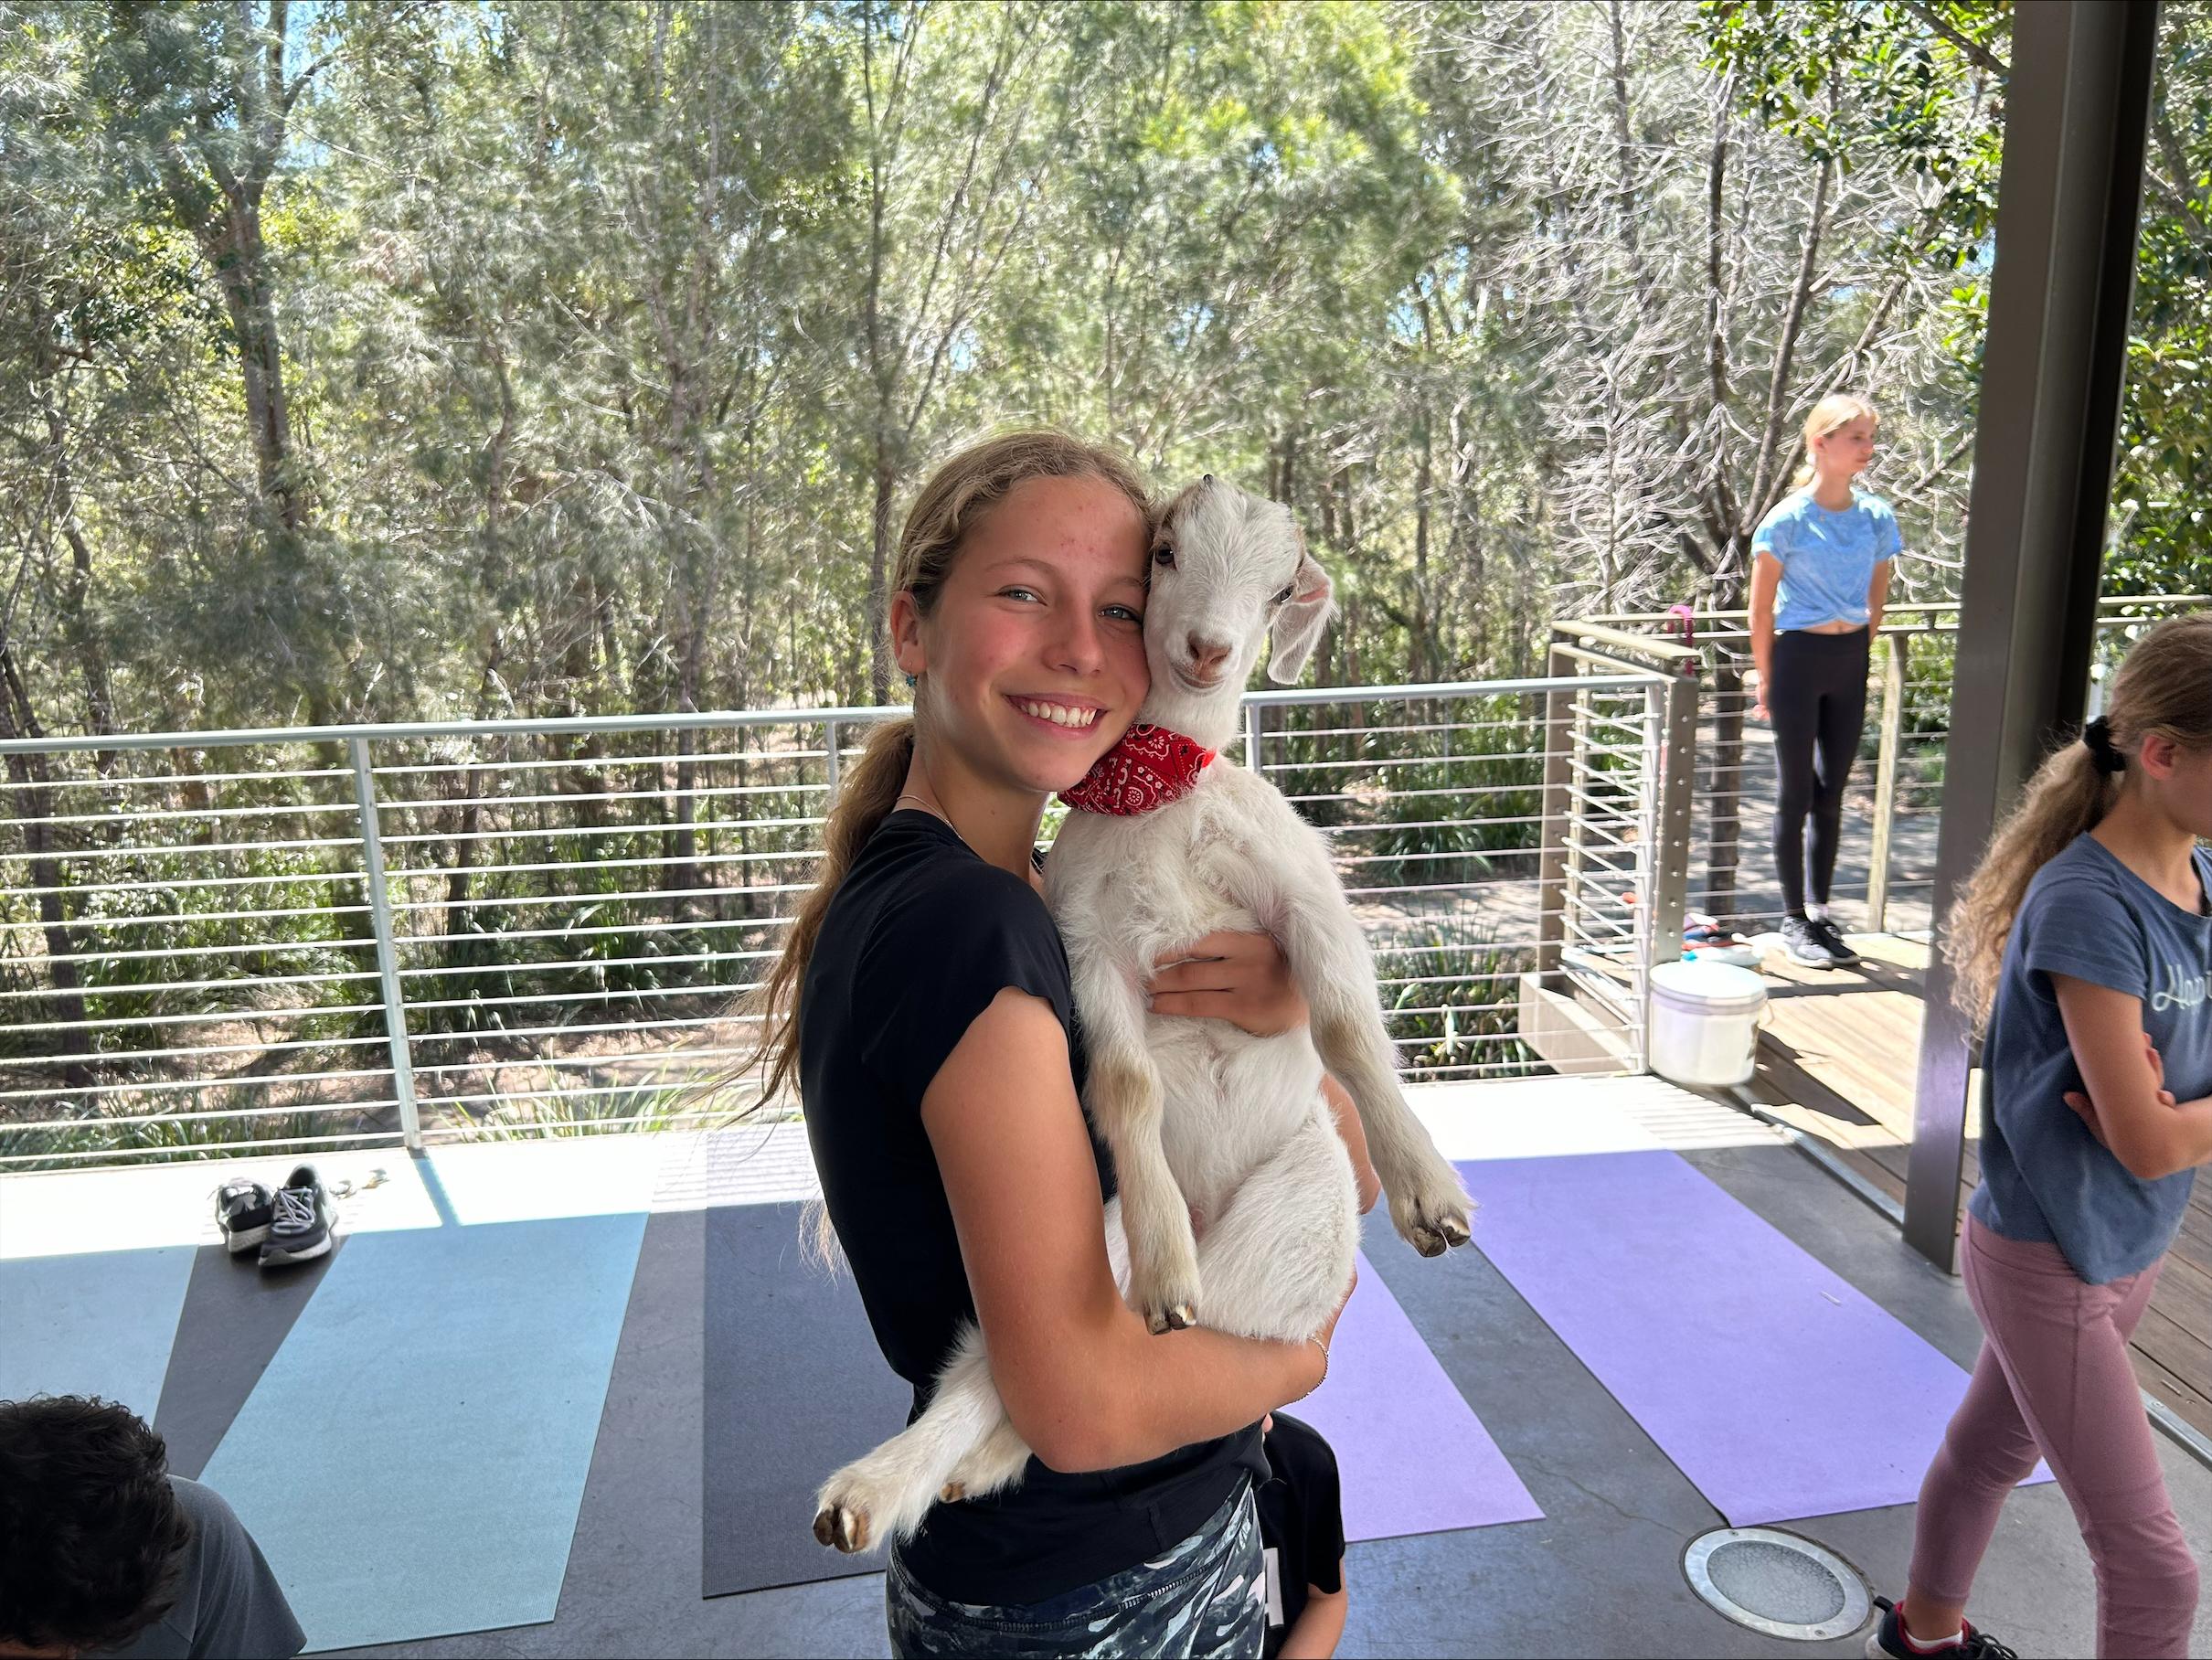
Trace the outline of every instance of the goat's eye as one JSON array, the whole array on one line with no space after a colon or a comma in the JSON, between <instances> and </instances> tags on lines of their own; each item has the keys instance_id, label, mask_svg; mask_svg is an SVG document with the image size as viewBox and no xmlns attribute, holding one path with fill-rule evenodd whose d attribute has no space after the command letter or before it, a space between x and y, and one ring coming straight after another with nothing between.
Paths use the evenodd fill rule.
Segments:
<instances>
[{"instance_id":1,"label":"goat's eye","mask_svg":"<svg viewBox=\"0 0 2212 1660\"><path fill-rule=\"evenodd\" d=\"M1288 602L1293 594L1293 586L1287 585L1274 595L1272 603L1279 607Z\"/></svg>"},{"instance_id":2,"label":"goat's eye","mask_svg":"<svg viewBox=\"0 0 2212 1660\"><path fill-rule=\"evenodd\" d=\"M1175 553L1172 546L1164 545L1154 550L1154 565L1162 568L1174 568L1175 561Z\"/></svg>"}]
</instances>

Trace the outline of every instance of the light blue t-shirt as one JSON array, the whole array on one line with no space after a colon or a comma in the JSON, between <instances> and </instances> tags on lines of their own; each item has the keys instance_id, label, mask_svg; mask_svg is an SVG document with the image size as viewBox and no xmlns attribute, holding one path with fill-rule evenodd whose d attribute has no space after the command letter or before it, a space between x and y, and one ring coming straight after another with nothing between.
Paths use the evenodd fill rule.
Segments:
<instances>
[{"instance_id":1,"label":"light blue t-shirt","mask_svg":"<svg viewBox=\"0 0 2212 1660\"><path fill-rule=\"evenodd\" d=\"M2037 874L2026 891L2008 940L1984 1051L1987 1106L1981 1146L1982 1180L1969 1205L1979 1222L2007 1239L2056 1243L2082 1280L2099 1285L2139 1272L2162 1256L2175 1237L2192 1192L2194 1169L2143 1182L2098 1143L2062 1096L2083 1089L2049 976L2059 973L2141 997L2145 1030L2163 1058L2166 1088L2184 1101L2212 1094L2212 917L2186 912L2134 874L2092 835L2084 833ZM2199 847L2195 859L2206 890L2212 893L2212 855Z\"/></svg>"},{"instance_id":2,"label":"light blue t-shirt","mask_svg":"<svg viewBox=\"0 0 2212 1660\"><path fill-rule=\"evenodd\" d=\"M1863 624L1869 620L1867 593L1877 566L1901 551L1901 538L1893 512L1884 500L1868 493L1855 491L1851 506L1834 511L1817 505L1809 487L1788 495L1767 515L1752 537L1753 554L1771 554L1782 568L1774 626L1781 632L1837 621Z\"/></svg>"}]
</instances>

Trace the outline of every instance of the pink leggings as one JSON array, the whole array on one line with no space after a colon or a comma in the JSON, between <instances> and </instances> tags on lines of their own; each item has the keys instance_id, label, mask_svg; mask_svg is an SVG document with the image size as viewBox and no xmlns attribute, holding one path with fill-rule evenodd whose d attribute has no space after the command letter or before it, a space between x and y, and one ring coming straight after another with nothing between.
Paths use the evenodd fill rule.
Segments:
<instances>
[{"instance_id":1,"label":"pink leggings","mask_svg":"<svg viewBox=\"0 0 2212 1660\"><path fill-rule=\"evenodd\" d=\"M2005 1240L1969 1218L1962 1245L1966 1289L1987 1335L1967 1392L1923 1481L1917 1517L1910 1583L1925 1599L1963 1605L2005 1498L2042 1454L2077 1516L2096 1573L2099 1660L2185 1656L2199 1589L2197 1570L2170 1502L2128 1351L2129 1340L2151 1297L2164 1262L2104 1286L2084 1283L2055 1245Z\"/></svg>"}]
</instances>

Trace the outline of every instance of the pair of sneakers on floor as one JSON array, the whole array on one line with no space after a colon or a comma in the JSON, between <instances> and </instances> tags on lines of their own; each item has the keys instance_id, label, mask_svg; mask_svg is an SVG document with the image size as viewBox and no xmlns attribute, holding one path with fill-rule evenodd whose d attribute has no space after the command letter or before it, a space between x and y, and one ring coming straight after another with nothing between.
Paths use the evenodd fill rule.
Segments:
<instances>
[{"instance_id":1,"label":"pair of sneakers on floor","mask_svg":"<svg viewBox=\"0 0 2212 1660\"><path fill-rule=\"evenodd\" d=\"M1784 948L1792 962L1810 967L1841 967L1857 963L1861 959L1849 946L1829 916L1790 913L1784 917L1781 929Z\"/></svg>"},{"instance_id":2,"label":"pair of sneakers on floor","mask_svg":"<svg viewBox=\"0 0 2212 1660\"><path fill-rule=\"evenodd\" d=\"M232 1256L258 1250L260 1265L265 1268L305 1261L325 1255L331 1249L335 1211L330 1198L312 1165L296 1166L285 1185L273 1192L258 1181L238 1177L226 1182L216 1195L218 1222Z\"/></svg>"}]
</instances>

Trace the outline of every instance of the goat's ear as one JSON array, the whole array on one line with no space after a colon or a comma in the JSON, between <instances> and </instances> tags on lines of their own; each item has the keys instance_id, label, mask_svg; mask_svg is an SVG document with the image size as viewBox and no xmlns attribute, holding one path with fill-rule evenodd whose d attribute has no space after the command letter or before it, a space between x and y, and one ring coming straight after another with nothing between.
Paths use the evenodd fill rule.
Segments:
<instances>
[{"instance_id":1,"label":"goat's ear","mask_svg":"<svg viewBox=\"0 0 2212 1660\"><path fill-rule=\"evenodd\" d=\"M1268 669L1268 678L1279 685L1292 684L1300 676L1335 610L1332 581L1325 571L1309 554L1302 530L1293 526L1300 553L1291 597L1278 612L1271 626L1271 651Z\"/></svg>"}]
</instances>

